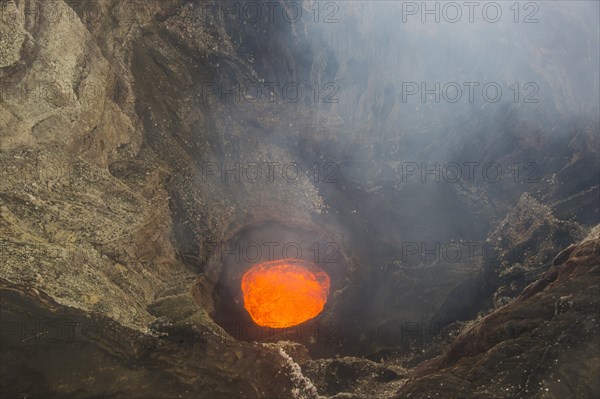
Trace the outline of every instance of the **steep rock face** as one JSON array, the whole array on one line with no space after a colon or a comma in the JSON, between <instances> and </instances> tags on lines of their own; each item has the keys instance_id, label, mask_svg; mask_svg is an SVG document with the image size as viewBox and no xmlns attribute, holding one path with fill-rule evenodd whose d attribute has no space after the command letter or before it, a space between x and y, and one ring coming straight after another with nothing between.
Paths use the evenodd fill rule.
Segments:
<instances>
[{"instance_id":1,"label":"steep rock face","mask_svg":"<svg viewBox=\"0 0 600 399\"><path fill-rule=\"evenodd\" d=\"M18 60L2 69L2 151L0 158L2 173L2 276L16 283L28 284L46 290L61 303L107 314L125 324L142 328L153 319L144 309L157 292L172 284L182 284L175 277L165 278L166 273L183 277L187 272L175 259L171 238L167 196L164 186L166 168L148 151L140 150L141 131L113 99L117 77L76 14L64 2L20 2L16 20L22 19L27 33ZM130 167L124 172L123 162Z\"/></svg>"},{"instance_id":2,"label":"steep rock face","mask_svg":"<svg viewBox=\"0 0 600 399\"><path fill-rule=\"evenodd\" d=\"M0 68L4 68L14 64L20 59L19 53L25 39L25 28L24 30L25 20L23 11L24 3L16 4L18 3L11 3L3 4L3 11L0 17L1 25L0 31L2 39L0 39Z\"/></svg>"},{"instance_id":3,"label":"steep rock face","mask_svg":"<svg viewBox=\"0 0 600 399\"><path fill-rule=\"evenodd\" d=\"M600 392L597 376L600 359L598 351L598 339L599 322L597 310L599 305L600 237L600 226L596 226L583 241L566 249L556 259L551 269L523 291L517 300L499 309L478 321L454 341L440 356L420 364L407 384L400 389L397 397L480 397L493 398L525 396L530 397L596 397Z\"/></svg>"},{"instance_id":4,"label":"steep rock face","mask_svg":"<svg viewBox=\"0 0 600 399\"><path fill-rule=\"evenodd\" d=\"M479 313L508 304L518 297L524 288L550 269L554 258L563 248L582 239L585 235L586 228L573 220L567 221L557 218L550 207L541 203L529 194L524 192L516 205L495 228L482 245L482 253L478 260L479 269L463 283L454 288L446 297L443 304L432 318L432 323L439 323L441 328L457 320L465 321L476 317Z\"/></svg>"},{"instance_id":5,"label":"steep rock face","mask_svg":"<svg viewBox=\"0 0 600 399\"><path fill-rule=\"evenodd\" d=\"M159 333L151 336L126 327L102 315L60 305L44 292L2 280L0 284L0 294L2 298L2 353L0 389L4 397L94 397L143 398L286 397L315 398L316 394L313 388L304 381L291 363L277 351L255 344L241 345L226 335L206 327L193 313L182 323L170 323L156 327Z\"/></svg>"},{"instance_id":6,"label":"steep rock face","mask_svg":"<svg viewBox=\"0 0 600 399\"><path fill-rule=\"evenodd\" d=\"M551 267L552 261L561 249L584 238L584 229L578 224L571 221L564 221L556 218L549 207L541 204L527 194L523 194L517 205L506 217L491 234L488 240L494 246L496 251L495 257L500 262L494 262L496 267L494 271L499 281L499 287L494 293L493 301L496 308L509 302L518 296L525 286L538 279L540 275Z\"/></svg>"}]
</instances>

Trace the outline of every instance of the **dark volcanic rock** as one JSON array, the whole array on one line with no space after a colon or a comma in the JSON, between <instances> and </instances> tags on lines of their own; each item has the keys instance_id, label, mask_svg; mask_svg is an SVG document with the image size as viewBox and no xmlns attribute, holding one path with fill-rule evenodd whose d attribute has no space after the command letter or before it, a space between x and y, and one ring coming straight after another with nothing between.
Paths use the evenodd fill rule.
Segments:
<instances>
[{"instance_id":1,"label":"dark volcanic rock","mask_svg":"<svg viewBox=\"0 0 600 399\"><path fill-rule=\"evenodd\" d=\"M393 393L405 379L406 371L400 366L388 364L382 364L360 358L346 357L331 359L322 359L308 362L302 366L303 372L316 386L320 394L337 398L347 397L358 398L386 397Z\"/></svg>"},{"instance_id":2,"label":"dark volcanic rock","mask_svg":"<svg viewBox=\"0 0 600 399\"><path fill-rule=\"evenodd\" d=\"M540 278L552 265L552 261L563 248L582 239L585 235L586 228L574 221L557 219L550 207L542 204L529 194L523 193L516 205L493 230L482 245L484 249L480 258L481 269L449 294L433 318L431 323L439 323L441 328L457 320L463 321L476 317L478 313L487 311L491 308L498 308L513 301L526 286Z\"/></svg>"},{"instance_id":3,"label":"dark volcanic rock","mask_svg":"<svg viewBox=\"0 0 600 399\"><path fill-rule=\"evenodd\" d=\"M493 298L495 308L499 307L509 302L518 296L525 286L535 280L551 266L551 262L561 249L584 238L585 230L577 222L560 220L554 216L550 207L541 204L525 192L521 197L517 205L506 217L487 240L495 250L495 262L489 262L488 267L495 267L489 272L495 274L499 287L495 290Z\"/></svg>"},{"instance_id":4,"label":"dark volcanic rock","mask_svg":"<svg viewBox=\"0 0 600 399\"><path fill-rule=\"evenodd\" d=\"M600 363L600 355L598 346L600 293L600 225L584 240L560 256L550 270L534 284L525 289L518 299L474 323L472 327L459 336L440 356L419 365L409 381L398 392L398 398L459 397L479 398L542 397L561 398L572 397L591 398L600 396L600 380L598 374Z\"/></svg>"},{"instance_id":5,"label":"dark volcanic rock","mask_svg":"<svg viewBox=\"0 0 600 399\"><path fill-rule=\"evenodd\" d=\"M240 343L225 335L203 327L201 323L164 323L158 327L160 335L148 335L125 327L104 316L62 306L41 291L0 280L2 331L2 361L0 365L0 391L3 398L93 397L116 398L220 398L315 397L315 392L297 374L297 368L278 352L256 344Z\"/></svg>"}]
</instances>

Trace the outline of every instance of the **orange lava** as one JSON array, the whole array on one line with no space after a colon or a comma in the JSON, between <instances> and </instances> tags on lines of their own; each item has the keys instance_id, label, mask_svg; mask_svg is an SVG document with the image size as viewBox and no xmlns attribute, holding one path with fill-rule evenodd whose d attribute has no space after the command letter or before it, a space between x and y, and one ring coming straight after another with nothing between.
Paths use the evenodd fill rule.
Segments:
<instances>
[{"instance_id":1,"label":"orange lava","mask_svg":"<svg viewBox=\"0 0 600 399\"><path fill-rule=\"evenodd\" d=\"M330 287L330 280L328 275L316 265L294 259L284 259L259 264L254 266L243 275L241 285L244 301L244 306L256 324L276 328L284 328L297 325L315 317L322 311L326 302Z\"/></svg>"}]
</instances>

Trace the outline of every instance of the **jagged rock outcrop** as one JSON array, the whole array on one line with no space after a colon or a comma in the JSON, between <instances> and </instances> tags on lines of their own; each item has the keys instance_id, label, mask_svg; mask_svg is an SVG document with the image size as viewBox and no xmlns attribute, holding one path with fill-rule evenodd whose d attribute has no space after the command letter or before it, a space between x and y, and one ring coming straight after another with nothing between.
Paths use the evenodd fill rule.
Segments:
<instances>
[{"instance_id":1,"label":"jagged rock outcrop","mask_svg":"<svg viewBox=\"0 0 600 399\"><path fill-rule=\"evenodd\" d=\"M456 397L491 398L520 397L597 397L600 393L600 385L597 378L600 361L597 339L600 327L597 310L600 304L599 278L600 266L600 226L596 226L583 241L567 248L556 257L551 268L536 282L527 287L515 301L478 320L451 343L441 355L417 366L409 381L398 392L398 398Z\"/></svg>"},{"instance_id":2,"label":"jagged rock outcrop","mask_svg":"<svg viewBox=\"0 0 600 399\"><path fill-rule=\"evenodd\" d=\"M441 328L458 320L465 321L476 317L481 313L486 313L491 309L500 307L513 301L527 285L535 281L552 266L552 261L561 249L584 238L587 229L576 221L571 220L567 221L558 219L550 207L541 203L529 194L524 192L516 205L493 230L482 244L482 253L479 259L479 269L465 281L452 290L445 299L443 304L432 318L432 323L439 323Z\"/></svg>"},{"instance_id":3,"label":"jagged rock outcrop","mask_svg":"<svg viewBox=\"0 0 600 399\"><path fill-rule=\"evenodd\" d=\"M576 222L559 220L554 216L550 207L541 204L525 192L521 197L515 208L511 210L487 240L494 249L494 262L489 262L488 268L492 266L498 286L493 295L494 306L499 307L511 301L518 296L525 286L536 280L546 271L550 268L552 261L561 249L574 242L580 241L585 235L585 229Z\"/></svg>"}]
</instances>

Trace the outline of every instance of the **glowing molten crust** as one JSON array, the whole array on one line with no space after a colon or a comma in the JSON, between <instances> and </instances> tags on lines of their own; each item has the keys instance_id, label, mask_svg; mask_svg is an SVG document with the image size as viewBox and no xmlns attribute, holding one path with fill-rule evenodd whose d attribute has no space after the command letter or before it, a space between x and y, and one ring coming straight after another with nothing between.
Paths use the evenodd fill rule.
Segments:
<instances>
[{"instance_id":1,"label":"glowing molten crust","mask_svg":"<svg viewBox=\"0 0 600 399\"><path fill-rule=\"evenodd\" d=\"M244 306L256 324L276 328L283 328L297 325L315 317L322 311L327 299L330 287L330 281L329 276L315 265L295 260L283 260L261 263L253 267L242 276L242 289L244 301Z\"/></svg>"}]
</instances>

